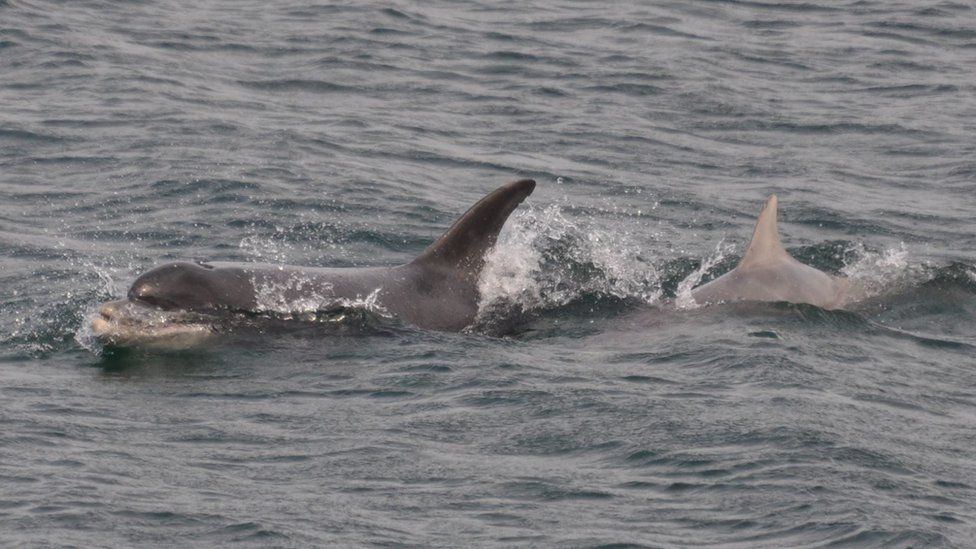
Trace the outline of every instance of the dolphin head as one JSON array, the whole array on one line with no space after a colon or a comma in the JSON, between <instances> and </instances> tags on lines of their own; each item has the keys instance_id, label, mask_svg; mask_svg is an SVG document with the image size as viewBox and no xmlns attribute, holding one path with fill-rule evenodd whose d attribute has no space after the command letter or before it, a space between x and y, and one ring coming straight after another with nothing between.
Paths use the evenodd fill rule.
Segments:
<instances>
[{"instance_id":1,"label":"dolphin head","mask_svg":"<svg viewBox=\"0 0 976 549\"><path fill-rule=\"evenodd\" d=\"M138 277L129 289L126 299L104 303L91 321L92 332L102 343L114 345L177 349L196 345L215 334L221 313L243 310L253 305L253 285L243 271L232 269L222 269L200 263L179 262L161 265Z\"/></svg>"},{"instance_id":2,"label":"dolphin head","mask_svg":"<svg viewBox=\"0 0 976 549\"><path fill-rule=\"evenodd\" d=\"M226 271L205 263L174 262L162 265L147 272L137 278L128 291L128 297L130 301L150 306L165 311L181 310L207 313L225 309L245 308L248 304L242 296L252 296L253 292L239 276L229 276Z\"/></svg>"}]
</instances>

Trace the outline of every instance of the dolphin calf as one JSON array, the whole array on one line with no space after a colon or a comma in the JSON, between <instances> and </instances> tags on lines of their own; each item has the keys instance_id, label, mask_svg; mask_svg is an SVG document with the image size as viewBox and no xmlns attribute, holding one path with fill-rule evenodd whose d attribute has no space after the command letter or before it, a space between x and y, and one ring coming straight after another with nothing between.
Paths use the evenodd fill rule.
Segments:
<instances>
[{"instance_id":1,"label":"dolphin calf","mask_svg":"<svg viewBox=\"0 0 976 549\"><path fill-rule=\"evenodd\" d=\"M692 296L697 304L709 304L734 301L780 301L811 304L825 309L837 309L843 305L849 285L846 279L829 275L812 267L799 262L787 253L780 241L777 224L777 198L772 194L766 201L760 213L751 242L744 256L736 268L720 277L692 290Z\"/></svg>"},{"instance_id":2,"label":"dolphin calf","mask_svg":"<svg viewBox=\"0 0 976 549\"><path fill-rule=\"evenodd\" d=\"M391 267L345 268L312 268L254 263L205 262L178 262L161 265L139 276L131 286L125 299L103 304L91 324L93 334L104 343L120 345L160 344L172 347L190 346L213 335L215 321L234 315L251 316L265 312L280 313L298 313L327 309L354 303L365 304L417 327L445 331L459 331L474 321L479 305L478 280L485 263L485 255L494 245L498 234L512 212L536 188L533 180L525 179L503 185L477 202L440 237L410 263Z\"/></svg>"}]
</instances>

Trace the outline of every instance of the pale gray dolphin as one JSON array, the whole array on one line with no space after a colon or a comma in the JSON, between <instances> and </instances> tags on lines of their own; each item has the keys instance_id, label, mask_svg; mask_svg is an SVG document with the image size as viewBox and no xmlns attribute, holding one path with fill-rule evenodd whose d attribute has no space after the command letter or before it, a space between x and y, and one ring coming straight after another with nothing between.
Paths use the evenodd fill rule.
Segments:
<instances>
[{"instance_id":1,"label":"pale gray dolphin","mask_svg":"<svg viewBox=\"0 0 976 549\"><path fill-rule=\"evenodd\" d=\"M720 277L692 290L692 296L697 304L709 304L734 301L779 301L810 304L827 309L834 309L843 307L849 284L846 279L829 275L812 267L799 262L787 253L780 240L777 224L777 198L773 195L767 199L759 216L751 242L744 256L736 268Z\"/></svg>"},{"instance_id":2,"label":"pale gray dolphin","mask_svg":"<svg viewBox=\"0 0 976 549\"><path fill-rule=\"evenodd\" d=\"M209 263L180 262L161 265L138 277L128 291L127 299L103 304L92 323L93 334L105 343L128 345L160 343L174 347L192 345L214 333L210 325L214 318L266 312L295 314L326 308L359 303L420 328L447 331L460 331L475 319L479 302L478 283L487 252L494 246L498 234L511 213L534 189L536 182L526 179L504 185L477 202L440 237L410 263L392 267L345 268L311 268L282 265L219 262Z\"/></svg>"}]
</instances>

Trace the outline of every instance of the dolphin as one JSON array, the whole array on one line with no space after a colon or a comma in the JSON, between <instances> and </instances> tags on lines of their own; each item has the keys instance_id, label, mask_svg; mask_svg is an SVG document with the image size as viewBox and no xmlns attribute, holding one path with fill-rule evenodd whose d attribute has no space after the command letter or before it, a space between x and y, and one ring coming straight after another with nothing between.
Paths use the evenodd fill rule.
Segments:
<instances>
[{"instance_id":1,"label":"dolphin","mask_svg":"<svg viewBox=\"0 0 976 549\"><path fill-rule=\"evenodd\" d=\"M780 240L777 224L777 198L772 194L766 201L759 215L749 247L736 268L720 277L692 290L692 297L697 304L710 304L735 301L778 301L809 304L828 309L838 309L844 305L849 286L845 278L835 277L800 262L788 254Z\"/></svg>"},{"instance_id":2,"label":"dolphin","mask_svg":"<svg viewBox=\"0 0 976 549\"><path fill-rule=\"evenodd\" d=\"M442 235L411 262L399 266L355 268L314 268L256 263L206 262L177 262L160 265L139 276L132 284L125 299L103 304L91 322L92 334L103 343L115 345L178 348L194 345L212 336L221 319L236 315L246 318L264 313L299 314L358 304L363 305L419 328L443 331L460 331L475 320L479 304L478 284L487 253L495 244L498 234L513 211L535 188L534 180L524 179L503 185L477 202Z\"/></svg>"}]
</instances>

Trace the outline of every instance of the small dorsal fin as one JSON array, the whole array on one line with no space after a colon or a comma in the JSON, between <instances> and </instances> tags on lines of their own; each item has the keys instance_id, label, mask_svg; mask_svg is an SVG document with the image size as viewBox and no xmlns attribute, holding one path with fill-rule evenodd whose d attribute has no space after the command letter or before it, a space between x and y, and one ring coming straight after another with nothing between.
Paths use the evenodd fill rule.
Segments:
<instances>
[{"instance_id":1,"label":"small dorsal fin","mask_svg":"<svg viewBox=\"0 0 976 549\"><path fill-rule=\"evenodd\" d=\"M464 214L437 240L425 249L423 253L414 260L412 264L440 264L464 271L465 278L472 276L477 277L483 267L485 254L495 243L498 234L509 216L522 201L533 192L536 184L534 180L524 179L503 185L477 202Z\"/></svg>"},{"instance_id":2,"label":"small dorsal fin","mask_svg":"<svg viewBox=\"0 0 976 549\"><path fill-rule=\"evenodd\" d=\"M777 224L777 199L775 195L770 195L766 201L759 215L750 244L745 255L740 262L738 268L745 268L771 262L784 256L790 257L780 242Z\"/></svg>"}]
</instances>

